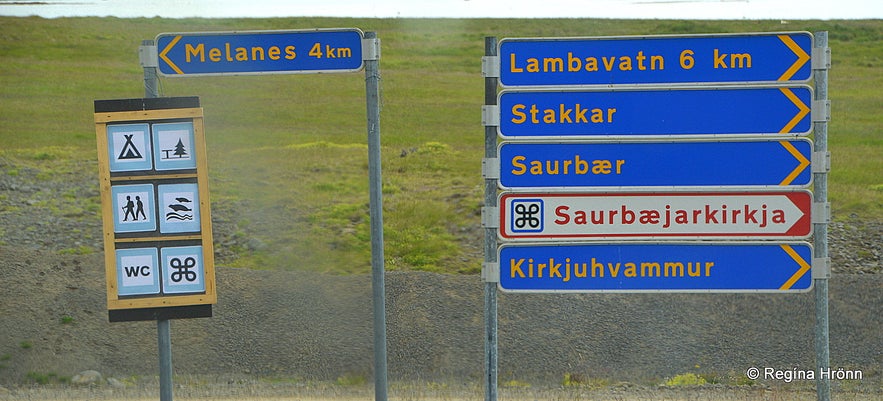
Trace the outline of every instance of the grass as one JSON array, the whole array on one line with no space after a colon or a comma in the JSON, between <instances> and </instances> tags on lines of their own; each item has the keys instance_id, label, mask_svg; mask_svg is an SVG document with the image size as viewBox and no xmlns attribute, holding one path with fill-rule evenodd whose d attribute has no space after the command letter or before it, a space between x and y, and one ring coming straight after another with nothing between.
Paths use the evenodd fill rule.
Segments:
<instances>
[{"instance_id":1,"label":"grass","mask_svg":"<svg viewBox=\"0 0 883 401\"><path fill-rule=\"evenodd\" d=\"M70 383L70 378L66 376L61 376L54 372L43 373L43 372L30 371L26 375L26 379L34 383L42 385L60 383Z\"/></svg>"},{"instance_id":2,"label":"grass","mask_svg":"<svg viewBox=\"0 0 883 401\"><path fill-rule=\"evenodd\" d=\"M828 128L833 167L828 183L835 220L854 215L866 220L883 220L883 134L883 100L878 89L883 83L883 21L737 21L618 20L388 19L281 18L277 19L169 19L65 18L53 19L0 17L0 150L17 165L44 167L73 158L96 163L92 100L143 97L143 78L137 52L140 42L163 32L179 32L354 27L376 32L381 40L383 180L387 268L473 273L480 269L482 236L479 213L482 200L481 159L483 152L483 128L479 120L484 88L479 66L485 37L537 37L636 35L800 30L829 32L834 64L829 75L833 117ZM212 199L217 209L232 210L241 236L253 239L262 246L236 250L237 258L224 263L251 268L295 268L339 273L368 272L370 255L367 209L367 169L364 82L362 74L168 78L161 79L162 96L199 96L205 111ZM97 200L79 202L77 210L57 211L93 216ZM15 166L0 173L18 174Z\"/></svg>"}]
</instances>

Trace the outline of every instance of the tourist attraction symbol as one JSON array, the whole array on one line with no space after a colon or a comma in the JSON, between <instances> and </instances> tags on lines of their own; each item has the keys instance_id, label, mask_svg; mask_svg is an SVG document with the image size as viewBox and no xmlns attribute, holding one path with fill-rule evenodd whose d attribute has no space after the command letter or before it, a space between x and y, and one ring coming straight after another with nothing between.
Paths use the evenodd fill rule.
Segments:
<instances>
[{"instance_id":1,"label":"tourist attraction symbol","mask_svg":"<svg viewBox=\"0 0 883 401\"><path fill-rule=\"evenodd\" d=\"M202 261L203 253L201 246L187 246L183 247L166 247L161 249L161 258L163 265L163 287L164 293L171 294L198 293L205 291L204 270Z\"/></svg>"}]
</instances>

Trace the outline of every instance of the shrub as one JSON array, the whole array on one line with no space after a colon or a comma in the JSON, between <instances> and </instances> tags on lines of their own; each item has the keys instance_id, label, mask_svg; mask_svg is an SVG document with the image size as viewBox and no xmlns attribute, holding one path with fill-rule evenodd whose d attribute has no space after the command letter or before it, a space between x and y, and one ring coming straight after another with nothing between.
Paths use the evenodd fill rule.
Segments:
<instances>
[{"instance_id":1,"label":"shrub","mask_svg":"<svg viewBox=\"0 0 883 401\"><path fill-rule=\"evenodd\" d=\"M683 374L677 375L670 379L666 381L666 386L672 387L687 386L697 386L702 385L707 383L705 379L697 374L691 373L685 373Z\"/></svg>"}]
</instances>

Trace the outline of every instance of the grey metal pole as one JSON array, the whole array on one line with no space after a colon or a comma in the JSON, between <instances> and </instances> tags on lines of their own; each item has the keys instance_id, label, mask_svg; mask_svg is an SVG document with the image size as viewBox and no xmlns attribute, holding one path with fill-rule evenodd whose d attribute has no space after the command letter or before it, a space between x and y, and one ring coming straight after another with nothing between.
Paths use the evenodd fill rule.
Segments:
<instances>
[{"instance_id":1,"label":"grey metal pole","mask_svg":"<svg viewBox=\"0 0 883 401\"><path fill-rule=\"evenodd\" d=\"M823 376L820 372L829 370L829 338L828 277L814 278L815 308L816 315L815 336L816 364L818 369L817 384L817 400L822 401L831 401L829 374ZM814 258L827 261L828 255L827 221L821 221L814 224L813 230L814 250ZM827 204L827 170L813 173L813 188L814 204ZM827 121L814 122L813 132L815 153L824 154L828 153L827 135ZM815 100L820 101L828 101L828 72L826 68L814 70ZM824 54L828 46L828 31L814 33L814 48L823 50L818 54Z\"/></svg>"},{"instance_id":2,"label":"grey metal pole","mask_svg":"<svg viewBox=\"0 0 883 401\"><path fill-rule=\"evenodd\" d=\"M157 66L144 63L142 58L144 80L145 96L147 98L154 98L159 97L157 71ZM144 53L150 50L145 50L155 46L154 40L142 40L140 52ZM144 54L142 54L143 59Z\"/></svg>"},{"instance_id":3,"label":"grey metal pole","mask_svg":"<svg viewBox=\"0 0 883 401\"><path fill-rule=\"evenodd\" d=\"M160 377L160 401L172 401L173 397L172 390L173 385L172 378L172 356L171 343L170 320L166 319L158 319L157 324L159 359Z\"/></svg>"},{"instance_id":4,"label":"grey metal pole","mask_svg":"<svg viewBox=\"0 0 883 401\"><path fill-rule=\"evenodd\" d=\"M497 283L492 280L485 282L484 291L485 345L485 401L497 401L498 370L498 337L497 328L498 324L497 297ZM496 230L489 226L485 231L485 263L497 263L497 241ZM488 124L485 128L485 159L497 159L497 138L496 127ZM497 207L497 178L485 178L485 208ZM485 77L485 105L497 105L498 77ZM485 56L497 56L497 37L485 37Z\"/></svg>"},{"instance_id":5,"label":"grey metal pole","mask_svg":"<svg viewBox=\"0 0 883 401\"><path fill-rule=\"evenodd\" d=\"M170 319L157 319L157 325L158 347L160 378L160 401L173 401L172 360ZM154 98L159 97L158 88L157 67L151 63L143 64L143 70L145 94L145 98ZM147 54L153 50L146 50L156 45L153 40L143 40L141 46L142 58L146 52Z\"/></svg>"},{"instance_id":6,"label":"grey metal pole","mask_svg":"<svg viewBox=\"0 0 883 401\"><path fill-rule=\"evenodd\" d=\"M384 262L382 204L381 152L380 139L380 82L379 57L380 44L375 32L365 32L365 40L375 40L375 49L376 57L372 60L365 60L367 112L369 183L370 226L371 234L373 307L374 321L374 356L375 400L380 401L387 401L387 353Z\"/></svg>"}]
</instances>

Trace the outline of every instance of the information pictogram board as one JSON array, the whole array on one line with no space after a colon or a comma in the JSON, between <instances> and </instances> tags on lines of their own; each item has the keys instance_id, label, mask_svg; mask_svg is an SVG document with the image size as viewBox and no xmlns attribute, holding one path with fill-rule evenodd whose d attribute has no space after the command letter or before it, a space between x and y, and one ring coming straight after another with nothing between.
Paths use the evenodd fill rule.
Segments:
<instances>
[{"instance_id":1,"label":"information pictogram board","mask_svg":"<svg viewBox=\"0 0 883 401\"><path fill-rule=\"evenodd\" d=\"M95 116L104 234L108 310L110 321L152 320L160 316L167 318L208 317L216 300L212 237L202 110L196 97L156 98L95 101Z\"/></svg>"}]
</instances>

